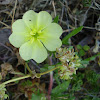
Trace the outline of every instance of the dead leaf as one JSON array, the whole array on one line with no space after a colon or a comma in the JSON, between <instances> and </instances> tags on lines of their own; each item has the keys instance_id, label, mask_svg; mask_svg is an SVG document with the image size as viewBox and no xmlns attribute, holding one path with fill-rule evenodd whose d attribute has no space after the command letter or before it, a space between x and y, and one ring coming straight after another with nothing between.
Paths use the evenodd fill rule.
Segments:
<instances>
[{"instance_id":1,"label":"dead leaf","mask_svg":"<svg viewBox=\"0 0 100 100\"><path fill-rule=\"evenodd\" d=\"M3 63L5 64L1 64L1 72L2 78L5 78L8 73L13 73L14 71L14 70L11 64L7 63Z\"/></svg>"},{"instance_id":2,"label":"dead leaf","mask_svg":"<svg viewBox=\"0 0 100 100\"><path fill-rule=\"evenodd\" d=\"M7 45L8 46L12 48L15 55L17 56L18 62L17 66L20 65L25 65L25 62L21 57L19 53L18 48L16 48L10 44L8 42Z\"/></svg>"},{"instance_id":3,"label":"dead leaf","mask_svg":"<svg viewBox=\"0 0 100 100\"><path fill-rule=\"evenodd\" d=\"M21 82L18 86L18 90L19 90L23 93L24 92L25 97L29 98L27 99L30 100L31 100L32 94L33 93L37 93L35 92L39 90L41 93L46 93L45 87L45 83L40 83L40 79L34 78L36 79L30 80L24 81L26 80L21 81ZM30 85L30 83L31 83L31 84Z\"/></svg>"}]
</instances>

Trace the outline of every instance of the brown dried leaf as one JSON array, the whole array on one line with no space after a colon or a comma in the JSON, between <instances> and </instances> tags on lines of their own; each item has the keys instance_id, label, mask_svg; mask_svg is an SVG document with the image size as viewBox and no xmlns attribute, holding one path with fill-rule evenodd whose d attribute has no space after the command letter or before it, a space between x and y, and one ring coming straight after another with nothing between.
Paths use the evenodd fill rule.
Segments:
<instances>
[{"instance_id":1,"label":"brown dried leaf","mask_svg":"<svg viewBox=\"0 0 100 100\"><path fill-rule=\"evenodd\" d=\"M40 92L45 93L46 93L45 87L45 83L40 84L40 79L34 78L36 79L30 80L29 81L33 83L31 85L27 84L25 85L26 80L25 82L25 80L21 81L21 82L18 86L18 90L21 90L19 91L24 92L26 98L27 96L28 98L28 100L31 100L32 94L32 93L36 93L37 90L40 90ZM21 84L25 83L24 84L24 85ZM28 81L28 80L27 79L27 81Z\"/></svg>"},{"instance_id":2,"label":"brown dried leaf","mask_svg":"<svg viewBox=\"0 0 100 100\"><path fill-rule=\"evenodd\" d=\"M10 44L8 42L7 46L10 46L13 50L14 54L17 56L18 62L17 66L20 65L25 65L25 62L21 57L17 48L16 48Z\"/></svg>"},{"instance_id":3,"label":"brown dried leaf","mask_svg":"<svg viewBox=\"0 0 100 100\"><path fill-rule=\"evenodd\" d=\"M14 70L11 64L7 63L3 63L5 64L1 64L1 72L2 78L5 78L8 73L14 73Z\"/></svg>"},{"instance_id":4,"label":"brown dried leaf","mask_svg":"<svg viewBox=\"0 0 100 100\"><path fill-rule=\"evenodd\" d=\"M21 64L22 65L26 64L25 63L25 62L21 57L19 54L18 50L16 53L17 59L18 57L18 62L17 66Z\"/></svg>"}]
</instances>

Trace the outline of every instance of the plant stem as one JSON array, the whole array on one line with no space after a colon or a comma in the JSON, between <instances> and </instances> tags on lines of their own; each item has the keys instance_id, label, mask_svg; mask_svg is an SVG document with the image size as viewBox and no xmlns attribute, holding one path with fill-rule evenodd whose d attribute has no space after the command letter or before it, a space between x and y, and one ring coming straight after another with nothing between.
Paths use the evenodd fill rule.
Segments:
<instances>
[{"instance_id":1,"label":"plant stem","mask_svg":"<svg viewBox=\"0 0 100 100\"><path fill-rule=\"evenodd\" d=\"M22 77L17 78L9 80L1 84L0 85L4 84L5 85L9 83L13 82L27 78L32 77L33 77L32 74L27 74L29 75L26 75ZM34 75L34 77L43 75L55 70L56 69L59 67L56 67L52 69L42 73L38 73Z\"/></svg>"},{"instance_id":2,"label":"plant stem","mask_svg":"<svg viewBox=\"0 0 100 100\"><path fill-rule=\"evenodd\" d=\"M33 74L26 61L25 64L25 65L27 69L30 73L31 74Z\"/></svg>"},{"instance_id":3,"label":"plant stem","mask_svg":"<svg viewBox=\"0 0 100 100\"><path fill-rule=\"evenodd\" d=\"M7 85L6 84L17 81L23 79L31 77L30 73L29 75L28 75L21 77L9 80L1 84Z\"/></svg>"},{"instance_id":4,"label":"plant stem","mask_svg":"<svg viewBox=\"0 0 100 100\"><path fill-rule=\"evenodd\" d=\"M13 12L12 21L12 25L14 21L15 12L17 5L17 0L15 2L15 4Z\"/></svg>"},{"instance_id":5,"label":"plant stem","mask_svg":"<svg viewBox=\"0 0 100 100\"><path fill-rule=\"evenodd\" d=\"M52 90L53 84L53 72L50 72L50 81L48 91L48 100L51 100L51 96L50 95Z\"/></svg>"},{"instance_id":6,"label":"plant stem","mask_svg":"<svg viewBox=\"0 0 100 100\"><path fill-rule=\"evenodd\" d=\"M60 67L56 67L52 69L45 72L39 74L40 76L46 74L59 68Z\"/></svg>"},{"instance_id":7,"label":"plant stem","mask_svg":"<svg viewBox=\"0 0 100 100\"><path fill-rule=\"evenodd\" d=\"M48 98L47 96L48 100L51 100L51 95L50 95L52 90L53 82L53 71L51 71L50 74L50 79L48 91ZM49 64L52 65L52 54L49 58Z\"/></svg>"}]
</instances>

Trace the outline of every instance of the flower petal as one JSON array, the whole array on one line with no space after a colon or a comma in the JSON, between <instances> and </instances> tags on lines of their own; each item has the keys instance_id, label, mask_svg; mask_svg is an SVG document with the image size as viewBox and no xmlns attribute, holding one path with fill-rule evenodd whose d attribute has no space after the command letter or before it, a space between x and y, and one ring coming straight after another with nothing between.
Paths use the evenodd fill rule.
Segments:
<instances>
[{"instance_id":1,"label":"flower petal","mask_svg":"<svg viewBox=\"0 0 100 100\"><path fill-rule=\"evenodd\" d=\"M47 57L47 52L45 48L40 41L36 40L32 43L28 42L27 42L20 47L19 51L21 56L24 60L28 60L33 59L38 63L40 63L44 61Z\"/></svg>"},{"instance_id":2,"label":"flower petal","mask_svg":"<svg viewBox=\"0 0 100 100\"><path fill-rule=\"evenodd\" d=\"M60 25L59 25L55 23L51 23L50 25L45 28L42 32L42 34L45 34L50 35L54 37L58 37L58 39L61 35L63 31Z\"/></svg>"},{"instance_id":3,"label":"flower petal","mask_svg":"<svg viewBox=\"0 0 100 100\"><path fill-rule=\"evenodd\" d=\"M27 26L32 29L36 28L37 24L37 13L36 13L32 10L27 11L23 16L23 19Z\"/></svg>"},{"instance_id":4,"label":"flower petal","mask_svg":"<svg viewBox=\"0 0 100 100\"><path fill-rule=\"evenodd\" d=\"M24 21L21 19L17 20L12 24L12 29L13 33L20 34L26 34L30 32L31 30L26 26Z\"/></svg>"},{"instance_id":5,"label":"flower petal","mask_svg":"<svg viewBox=\"0 0 100 100\"><path fill-rule=\"evenodd\" d=\"M45 11L42 11L38 13L37 25L38 29L39 30L43 29L47 26L52 22L52 18L50 14L49 13Z\"/></svg>"},{"instance_id":6,"label":"flower petal","mask_svg":"<svg viewBox=\"0 0 100 100\"><path fill-rule=\"evenodd\" d=\"M27 41L27 37L26 39L25 35L21 34L18 34L12 33L9 38L10 43L14 46L18 48L24 43Z\"/></svg>"},{"instance_id":7,"label":"flower petal","mask_svg":"<svg viewBox=\"0 0 100 100\"><path fill-rule=\"evenodd\" d=\"M53 37L53 36L52 36L43 35L39 36L39 38L41 41L49 51L55 51L57 47L58 49L62 44L61 40L58 38Z\"/></svg>"}]
</instances>

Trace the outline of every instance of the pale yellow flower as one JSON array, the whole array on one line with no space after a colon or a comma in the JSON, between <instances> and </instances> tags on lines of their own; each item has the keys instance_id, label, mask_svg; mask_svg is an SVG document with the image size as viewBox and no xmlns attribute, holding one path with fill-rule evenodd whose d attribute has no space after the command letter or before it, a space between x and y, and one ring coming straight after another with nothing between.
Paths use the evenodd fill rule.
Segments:
<instances>
[{"instance_id":1,"label":"pale yellow flower","mask_svg":"<svg viewBox=\"0 0 100 100\"><path fill-rule=\"evenodd\" d=\"M19 52L22 58L27 61L27 60L34 59L37 63L41 63L42 62L47 58L47 52L46 48L47 49L50 51L55 51L56 49L57 48L61 46L62 44L61 40L58 38L61 36L62 32L62 28L60 27L61 26L55 23L52 23L52 19L51 15L47 12L46 11L42 11L38 13L36 13L32 10L30 10L28 11L24 14L22 19L19 19L14 22L12 26L12 31L14 32L10 35L9 40L12 45L18 48L19 48Z\"/></svg>"}]
</instances>

